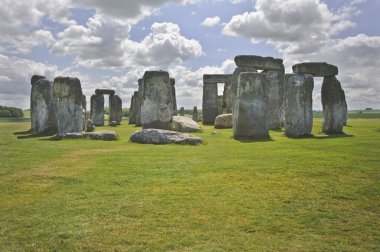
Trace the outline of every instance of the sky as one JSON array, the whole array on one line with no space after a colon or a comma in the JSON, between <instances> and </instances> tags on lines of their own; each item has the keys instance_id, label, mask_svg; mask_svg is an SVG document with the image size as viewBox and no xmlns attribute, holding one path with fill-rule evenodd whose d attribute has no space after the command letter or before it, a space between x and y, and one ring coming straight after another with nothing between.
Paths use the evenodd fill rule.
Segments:
<instances>
[{"instance_id":1,"label":"sky","mask_svg":"<svg viewBox=\"0 0 380 252\"><path fill-rule=\"evenodd\" d=\"M96 88L112 88L123 99L123 107L129 107L131 95L137 88L137 80L142 77L146 70L166 70L176 80L177 106L189 108L202 105L203 74L232 73L236 67L233 60L235 56L245 54L283 58L286 72L291 73L291 66L300 62L318 61L337 65L339 69L338 77L346 94L349 109L380 108L380 14L380 1L376 0L179 0L53 0L0 0L0 105L11 106L27 109L30 105L30 77L35 74L43 75L52 80L58 76L79 77L88 102ZM315 86L313 94L313 107L317 110L321 109L320 93L322 78L315 78ZM218 91L223 92L221 84Z\"/></svg>"}]
</instances>

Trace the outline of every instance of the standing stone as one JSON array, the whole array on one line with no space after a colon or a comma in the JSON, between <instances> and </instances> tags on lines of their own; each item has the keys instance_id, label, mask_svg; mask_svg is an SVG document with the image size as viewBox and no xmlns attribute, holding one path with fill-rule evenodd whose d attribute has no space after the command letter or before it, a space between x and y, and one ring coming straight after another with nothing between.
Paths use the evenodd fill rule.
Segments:
<instances>
[{"instance_id":1,"label":"standing stone","mask_svg":"<svg viewBox=\"0 0 380 252\"><path fill-rule=\"evenodd\" d=\"M53 134L57 132L58 128L57 122L56 107L57 99L53 96L52 87L52 83L43 76L34 75L31 79L31 83L32 87L31 92L31 127L32 131L37 133L44 134Z\"/></svg>"},{"instance_id":2,"label":"standing stone","mask_svg":"<svg viewBox=\"0 0 380 252\"><path fill-rule=\"evenodd\" d=\"M185 114L184 107L181 107L180 110L180 116L184 116Z\"/></svg>"},{"instance_id":3,"label":"standing stone","mask_svg":"<svg viewBox=\"0 0 380 252\"><path fill-rule=\"evenodd\" d=\"M270 129L281 129L281 126L283 118L283 109L284 87L284 71L276 71L271 70L267 71L263 71L266 75L267 82L268 102L268 125Z\"/></svg>"},{"instance_id":4,"label":"standing stone","mask_svg":"<svg viewBox=\"0 0 380 252\"><path fill-rule=\"evenodd\" d=\"M268 111L267 108L268 98L266 84L266 74L245 72L240 74L238 82L237 98L233 115L233 129L234 137L238 139L241 138L269 138L269 129L267 121L267 115Z\"/></svg>"},{"instance_id":5,"label":"standing stone","mask_svg":"<svg viewBox=\"0 0 380 252\"><path fill-rule=\"evenodd\" d=\"M257 73L257 69L256 68L248 67L237 67L234 71L231 77L231 84L230 91L230 95L227 99L228 101L229 99L232 106L232 111L235 107L235 103L237 95L238 82L240 73L244 72L248 72ZM227 108L227 112L229 109L229 105Z\"/></svg>"},{"instance_id":6,"label":"standing stone","mask_svg":"<svg viewBox=\"0 0 380 252\"><path fill-rule=\"evenodd\" d=\"M83 130L87 129L86 128L87 120L91 118L88 117L87 109L87 105L86 96L84 95L82 95L82 105L84 112L84 121Z\"/></svg>"},{"instance_id":7,"label":"standing stone","mask_svg":"<svg viewBox=\"0 0 380 252\"><path fill-rule=\"evenodd\" d=\"M129 124L135 124L136 122L136 113L137 107L136 109L137 101L136 103L137 99L137 94L139 93L135 91L131 98L131 102L129 112Z\"/></svg>"},{"instance_id":8,"label":"standing stone","mask_svg":"<svg viewBox=\"0 0 380 252\"><path fill-rule=\"evenodd\" d=\"M91 110L90 114L91 118L92 121L95 126L104 126L104 95L102 94L96 94L91 96Z\"/></svg>"},{"instance_id":9,"label":"standing stone","mask_svg":"<svg viewBox=\"0 0 380 252\"><path fill-rule=\"evenodd\" d=\"M215 119L218 114L218 92L217 83L215 82L211 83L207 82L206 83L204 79L203 88L203 92L202 113L202 120L204 124L214 124Z\"/></svg>"},{"instance_id":10,"label":"standing stone","mask_svg":"<svg viewBox=\"0 0 380 252\"><path fill-rule=\"evenodd\" d=\"M221 95L219 96L218 97L218 115L222 114L223 112L223 96Z\"/></svg>"},{"instance_id":11,"label":"standing stone","mask_svg":"<svg viewBox=\"0 0 380 252\"><path fill-rule=\"evenodd\" d=\"M144 129L152 128L170 130L173 116L172 94L168 71L146 71L143 78L144 80L143 85L144 87L143 100L141 108L141 120L143 128Z\"/></svg>"},{"instance_id":12,"label":"standing stone","mask_svg":"<svg viewBox=\"0 0 380 252\"><path fill-rule=\"evenodd\" d=\"M307 74L286 74L285 77L284 102L285 124L284 122L285 134L290 137L295 137L310 136L312 131L313 122L312 99L312 93L314 86L313 75Z\"/></svg>"},{"instance_id":13,"label":"standing stone","mask_svg":"<svg viewBox=\"0 0 380 252\"><path fill-rule=\"evenodd\" d=\"M116 122L117 125L120 125L122 120L122 102L121 98L117 95L110 95L109 98L110 113L109 118L109 123L114 122Z\"/></svg>"},{"instance_id":14,"label":"standing stone","mask_svg":"<svg viewBox=\"0 0 380 252\"><path fill-rule=\"evenodd\" d=\"M232 113L233 109L233 104L234 100L232 92L232 85L231 81L229 81L225 83L223 93L223 101L222 110L223 114Z\"/></svg>"},{"instance_id":15,"label":"standing stone","mask_svg":"<svg viewBox=\"0 0 380 252\"><path fill-rule=\"evenodd\" d=\"M59 136L63 136L67 133L78 133L82 132L84 123L84 113L82 105L82 91L81 84L78 78L64 77L57 77L54 79L53 90L53 95L58 98L57 105L58 127Z\"/></svg>"},{"instance_id":16,"label":"standing stone","mask_svg":"<svg viewBox=\"0 0 380 252\"><path fill-rule=\"evenodd\" d=\"M194 106L193 110L192 119L196 122L198 122L198 117L199 119L198 115L197 106Z\"/></svg>"},{"instance_id":17,"label":"standing stone","mask_svg":"<svg viewBox=\"0 0 380 252\"><path fill-rule=\"evenodd\" d=\"M171 90L172 94L173 114L175 117L178 113L177 108L176 95L175 84L175 80L174 78L170 78Z\"/></svg>"},{"instance_id":18,"label":"standing stone","mask_svg":"<svg viewBox=\"0 0 380 252\"><path fill-rule=\"evenodd\" d=\"M343 133L343 126L345 125L347 116L347 106L345 98L345 95L340 83L334 75L330 77L324 77L322 85L321 95L322 99L323 113L324 121L323 119L322 132L329 134L339 134Z\"/></svg>"},{"instance_id":19,"label":"standing stone","mask_svg":"<svg viewBox=\"0 0 380 252\"><path fill-rule=\"evenodd\" d=\"M87 107L86 96L84 95L82 95L82 106L84 111L88 110L87 109Z\"/></svg>"},{"instance_id":20,"label":"standing stone","mask_svg":"<svg viewBox=\"0 0 380 252\"><path fill-rule=\"evenodd\" d=\"M135 108L136 122L136 126L140 127L141 125L142 127L141 118L141 110L143 94L143 79L139 79L138 82L138 93L136 98Z\"/></svg>"}]
</instances>

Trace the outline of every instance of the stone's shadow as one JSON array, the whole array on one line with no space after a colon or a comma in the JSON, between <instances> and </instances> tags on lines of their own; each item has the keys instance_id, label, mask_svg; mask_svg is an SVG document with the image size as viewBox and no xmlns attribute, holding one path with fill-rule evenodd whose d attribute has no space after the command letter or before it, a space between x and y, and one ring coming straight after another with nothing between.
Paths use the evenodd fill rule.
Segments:
<instances>
[{"instance_id":1,"label":"stone's shadow","mask_svg":"<svg viewBox=\"0 0 380 252\"><path fill-rule=\"evenodd\" d=\"M271 138L253 138L243 137L235 138L233 137L231 138L242 143L246 143L259 142L268 142L275 141Z\"/></svg>"},{"instance_id":2,"label":"stone's shadow","mask_svg":"<svg viewBox=\"0 0 380 252\"><path fill-rule=\"evenodd\" d=\"M26 131L14 132L14 135L22 135L31 134L34 132L30 129Z\"/></svg>"},{"instance_id":3,"label":"stone's shadow","mask_svg":"<svg viewBox=\"0 0 380 252\"><path fill-rule=\"evenodd\" d=\"M19 132L15 132L14 135L18 135L17 138L18 139L24 139L37 138L51 136L56 134L54 133L49 132L43 133L33 133L32 129L27 131Z\"/></svg>"},{"instance_id":4,"label":"stone's shadow","mask_svg":"<svg viewBox=\"0 0 380 252\"><path fill-rule=\"evenodd\" d=\"M55 136L52 136L48 138L41 138L37 140L46 141L59 141L63 139L62 137L58 135L53 135Z\"/></svg>"},{"instance_id":5,"label":"stone's shadow","mask_svg":"<svg viewBox=\"0 0 380 252\"><path fill-rule=\"evenodd\" d=\"M272 129L269 131L278 132L284 132L284 129Z\"/></svg>"},{"instance_id":6,"label":"stone's shadow","mask_svg":"<svg viewBox=\"0 0 380 252\"><path fill-rule=\"evenodd\" d=\"M339 134L334 134L324 135L314 136L311 138L316 139L330 139L339 138L354 137L354 135L344 134L346 133L343 133Z\"/></svg>"}]
</instances>

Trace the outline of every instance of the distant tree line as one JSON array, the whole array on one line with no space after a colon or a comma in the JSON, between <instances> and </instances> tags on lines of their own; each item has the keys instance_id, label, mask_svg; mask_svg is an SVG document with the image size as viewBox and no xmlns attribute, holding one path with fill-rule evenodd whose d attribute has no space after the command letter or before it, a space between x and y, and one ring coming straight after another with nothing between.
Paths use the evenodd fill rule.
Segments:
<instances>
[{"instance_id":1,"label":"distant tree line","mask_svg":"<svg viewBox=\"0 0 380 252\"><path fill-rule=\"evenodd\" d=\"M23 117L24 115L22 109L16 108L14 107L0 106L0 117Z\"/></svg>"}]
</instances>

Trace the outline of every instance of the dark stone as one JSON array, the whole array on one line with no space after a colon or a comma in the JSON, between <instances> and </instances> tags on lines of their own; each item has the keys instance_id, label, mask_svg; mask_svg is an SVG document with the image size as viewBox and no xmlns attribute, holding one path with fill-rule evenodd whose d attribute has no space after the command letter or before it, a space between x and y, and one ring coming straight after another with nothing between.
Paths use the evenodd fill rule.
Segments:
<instances>
[{"instance_id":1,"label":"dark stone","mask_svg":"<svg viewBox=\"0 0 380 252\"><path fill-rule=\"evenodd\" d=\"M246 67L253 68L261 70L267 70L284 71L283 60L281 59L276 59L272 57L265 57L254 55L237 55L234 60L236 65L239 67Z\"/></svg>"},{"instance_id":2,"label":"dark stone","mask_svg":"<svg viewBox=\"0 0 380 252\"><path fill-rule=\"evenodd\" d=\"M96 94L91 96L91 109L90 116L95 126L103 126L104 124L104 95L102 94Z\"/></svg>"},{"instance_id":3,"label":"dark stone","mask_svg":"<svg viewBox=\"0 0 380 252\"><path fill-rule=\"evenodd\" d=\"M109 97L110 113L109 118L109 122L112 122L114 121L118 124L116 125L120 125L122 120L122 102L121 98L117 95L110 95Z\"/></svg>"},{"instance_id":4,"label":"dark stone","mask_svg":"<svg viewBox=\"0 0 380 252\"><path fill-rule=\"evenodd\" d=\"M86 134L89 138L95 140L112 141L117 140L117 134L113 131L103 130L105 131L99 131L87 133Z\"/></svg>"},{"instance_id":5,"label":"dark stone","mask_svg":"<svg viewBox=\"0 0 380 252\"><path fill-rule=\"evenodd\" d=\"M203 82L203 92L202 113L202 120L204 124L214 124L215 119L218 114L218 92L217 83L209 83L205 82L204 84Z\"/></svg>"},{"instance_id":6,"label":"dark stone","mask_svg":"<svg viewBox=\"0 0 380 252\"><path fill-rule=\"evenodd\" d=\"M95 94L102 95L114 95L115 93L115 91L110 89L96 89L95 92Z\"/></svg>"},{"instance_id":7,"label":"dark stone","mask_svg":"<svg viewBox=\"0 0 380 252\"><path fill-rule=\"evenodd\" d=\"M334 76L338 75L338 67L334 65L328 64L325 62L304 62L306 63L301 63L297 64L292 67L294 73L303 74L311 74L316 77L323 77Z\"/></svg>"},{"instance_id":8,"label":"dark stone","mask_svg":"<svg viewBox=\"0 0 380 252\"><path fill-rule=\"evenodd\" d=\"M195 145L199 144L203 142L201 138L199 137L188 134L171 131L166 130L154 129L144 129L144 130L137 132L132 135L130 139L132 143L151 144L184 144Z\"/></svg>"}]
</instances>

